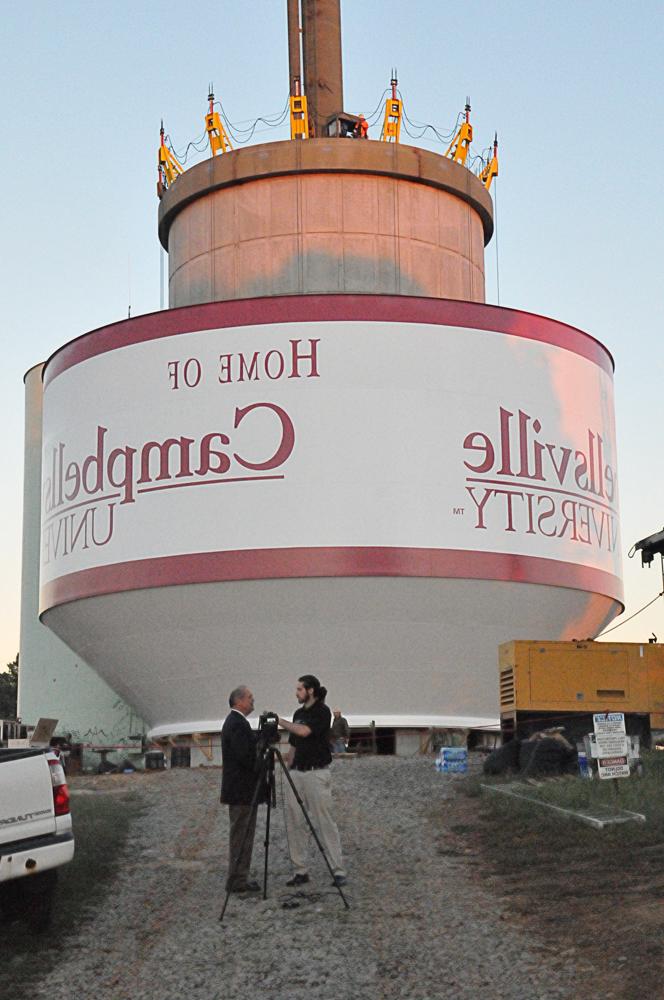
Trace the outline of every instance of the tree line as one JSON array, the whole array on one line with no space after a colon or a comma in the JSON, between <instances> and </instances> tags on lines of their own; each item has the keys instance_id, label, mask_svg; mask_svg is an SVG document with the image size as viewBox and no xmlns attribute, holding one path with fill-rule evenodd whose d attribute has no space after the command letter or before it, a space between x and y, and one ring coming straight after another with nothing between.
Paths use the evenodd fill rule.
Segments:
<instances>
[{"instance_id":1,"label":"tree line","mask_svg":"<svg viewBox=\"0 0 664 1000\"><path fill-rule=\"evenodd\" d=\"M17 654L15 659L6 665L6 670L0 673L0 718L5 719L15 719L17 712L17 698L19 655Z\"/></svg>"}]
</instances>

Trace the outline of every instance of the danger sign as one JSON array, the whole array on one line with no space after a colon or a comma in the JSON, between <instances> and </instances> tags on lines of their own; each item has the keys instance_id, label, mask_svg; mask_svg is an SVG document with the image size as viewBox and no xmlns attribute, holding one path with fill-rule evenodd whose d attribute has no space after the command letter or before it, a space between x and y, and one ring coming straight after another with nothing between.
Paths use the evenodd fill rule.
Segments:
<instances>
[{"instance_id":1,"label":"danger sign","mask_svg":"<svg viewBox=\"0 0 664 1000\"><path fill-rule=\"evenodd\" d=\"M599 778L604 779L610 779L622 777L629 777L630 773L628 757L628 748L625 727L624 713L600 713L593 716L594 723L596 750Z\"/></svg>"}]
</instances>

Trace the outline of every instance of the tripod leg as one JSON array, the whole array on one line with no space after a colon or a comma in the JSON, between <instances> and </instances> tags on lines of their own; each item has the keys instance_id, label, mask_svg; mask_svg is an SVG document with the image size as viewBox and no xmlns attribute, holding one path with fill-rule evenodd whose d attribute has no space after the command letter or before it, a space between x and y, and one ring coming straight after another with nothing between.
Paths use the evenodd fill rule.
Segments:
<instances>
[{"instance_id":1,"label":"tripod leg","mask_svg":"<svg viewBox=\"0 0 664 1000\"><path fill-rule=\"evenodd\" d=\"M253 797L251 802L249 816L245 829L241 846L232 869L229 873L227 883L227 889L219 921L223 921L236 875L245 847L249 833L252 828L251 818L257 813L258 803L268 764L266 758L262 762Z\"/></svg>"},{"instance_id":2,"label":"tripod leg","mask_svg":"<svg viewBox=\"0 0 664 1000\"><path fill-rule=\"evenodd\" d=\"M270 823L272 804L271 786L268 792L265 834L264 845L264 871L263 900L267 898L268 865L269 861ZM270 786L273 779L273 771L270 777Z\"/></svg>"},{"instance_id":3,"label":"tripod leg","mask_svg":"<svg viewBox=\"0 0 664 1000\"><path fill-rule=\"evenodd\" d=\"M276 806L276 798L275 775L274 766L275 752L273 748L268 747L266 754L267 808L265 838L264 843L264 874L263 899L267 899L267 889L270 833L270 824L272 807Z\"/></svg>"},{"instance_id":4,"label":"tripod leg","mask_svg":"<svg viewBox=\"0 0 664 1000\"><path fill-rule=\"evenodd\" d=\"M291 777L289 770L286 766L282 756L279 750L275 749L275 753L292 791L307 823L320 853L331 875L334 883L334 871L329 861L325 851L304 804ZM345 908L349 910L350 906L342 890L341 886L336 885L337 890L342 898Z\"/></svg>"}]
</instances>

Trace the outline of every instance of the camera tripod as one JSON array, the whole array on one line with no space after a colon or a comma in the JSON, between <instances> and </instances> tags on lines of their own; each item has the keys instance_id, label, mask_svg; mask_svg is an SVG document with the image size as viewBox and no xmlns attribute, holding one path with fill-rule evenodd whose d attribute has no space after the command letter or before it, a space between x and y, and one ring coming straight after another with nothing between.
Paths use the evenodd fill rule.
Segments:
<instances>
[{"instance_id":1,"label":"camera tripod","mask_svg":"<svg viewBox=\"0 0 664 1000\"><path fill-rule=\"evenodd\" d=\"M263 899L267 899L267 889L269 854L271 809L276 805L275 760L279 762L281 768L300 807L320 853L334 881L334 872L305 806L294 784L280 751L275 747L269 744L260 749L260 764L257 781L250 808L250 817L255 814L262 796L264 795L267 806L264 847ZM239 863L242 856L251 824L248 822L236 862L228 877L226 894L219 920L223 921ZM347 910L350 906L340 885L335 885Z\"/></svg>"}]
</instances>

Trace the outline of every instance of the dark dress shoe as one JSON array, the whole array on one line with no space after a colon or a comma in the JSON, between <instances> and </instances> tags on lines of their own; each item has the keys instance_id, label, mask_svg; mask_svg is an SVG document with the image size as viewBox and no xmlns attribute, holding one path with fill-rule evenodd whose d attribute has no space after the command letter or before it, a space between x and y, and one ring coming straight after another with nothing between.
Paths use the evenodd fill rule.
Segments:
<instances>
[{"instance_id":1,"label":"dark dress shoe","mask_svg":"<svg viewBox=\"0 0 664 1000\"><path fill-rule=\"evenodd\" d=\"M248 881L250 882L240 883L233 886L229 889L226 890L236 894L241 894L249 892L252 893L261 891L261 887L259 883L255 881Z\"/></svg>"},{"instance_id":2,"label":"dark dress shoe","mask_svg":"<svg viewBox=\"0 0 664 1000\"><path fill-rule=\"evenodd\" d=\"M309 875L307 874L296 873L286 882L286 886L291 887L299 886L305 884L309 882Z\"/></svg>"},{"instance_id":3,"label":"dark dress shoe","mask_svg":"<svg viewBox=\"0 0 664 1000\"><path fill-rule=\"evenodd\" d=\"M333 878L332 886L339 888L345 886L347 882L346 876L339 874L335 874Z\"/></svg>"}]
</instances>

